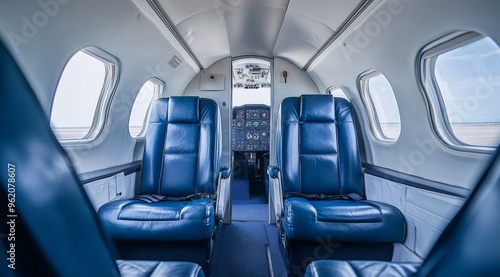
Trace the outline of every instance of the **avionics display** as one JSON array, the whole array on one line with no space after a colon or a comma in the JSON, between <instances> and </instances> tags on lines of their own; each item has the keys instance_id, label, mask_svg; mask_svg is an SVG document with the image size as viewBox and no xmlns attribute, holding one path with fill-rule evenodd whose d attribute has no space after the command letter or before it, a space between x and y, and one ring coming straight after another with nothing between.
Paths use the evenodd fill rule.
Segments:
<instances>
[{"instance_id":1,"label":"avionics display","mask_svg":"<svg viewBox=\"0 0 500 277\"><path fill-rule=\"evenodd\" d=\"M265 105L245 105L243 106L233 108L233 118L232 141L232 147L233 151L269 151L270 114L270 108Z\"/></svg>"}]
</instances>

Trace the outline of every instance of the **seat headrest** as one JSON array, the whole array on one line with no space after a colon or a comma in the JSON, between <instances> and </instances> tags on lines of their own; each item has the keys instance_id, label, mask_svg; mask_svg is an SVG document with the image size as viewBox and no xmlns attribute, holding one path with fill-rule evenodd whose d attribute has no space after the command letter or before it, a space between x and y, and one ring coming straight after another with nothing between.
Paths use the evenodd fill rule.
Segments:
<instances>
[{"instance_id":1,"label":"seat headrest","mask_svg":"<svg viewBox=\"0 0 500 277\"><path fill-rule=\"evenodd\" d=\"M190 97L182 96L176 97L174 96L169 99L168 114L168 121L171 123L198 123L200 118L199 113L199 97Z\"/></svg>"},{"instance_id":2,"label":"seat headrest","mask_svg":"<svg viewBox=\"0 0 500 277\"><path fill-rule=\"evenodd\" d=\"M301 95L300 98L300 121L317 122L335 122L335 103L333 95Z\"/></svg>"}]
</instances>

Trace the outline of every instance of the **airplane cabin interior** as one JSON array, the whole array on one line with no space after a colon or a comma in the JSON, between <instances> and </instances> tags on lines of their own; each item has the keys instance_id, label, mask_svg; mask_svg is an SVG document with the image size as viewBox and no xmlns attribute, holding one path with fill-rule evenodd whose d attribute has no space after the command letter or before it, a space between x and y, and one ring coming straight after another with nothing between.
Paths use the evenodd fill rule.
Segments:
<instances>
[{"instance_id":1,"label":"airplane cabin interior","mask_svg":"<svg viewBox=\"0 0 500 277\"><path fill-rule=\"evenodd\" d=\"M500 187L500 57L499 0L439 0L265 0L60 0L14 1L0 0L0 210L0 276L153 276L195 277L461 276L500 276L500 222L497 218Z\"/></svg>"}]
</instances>

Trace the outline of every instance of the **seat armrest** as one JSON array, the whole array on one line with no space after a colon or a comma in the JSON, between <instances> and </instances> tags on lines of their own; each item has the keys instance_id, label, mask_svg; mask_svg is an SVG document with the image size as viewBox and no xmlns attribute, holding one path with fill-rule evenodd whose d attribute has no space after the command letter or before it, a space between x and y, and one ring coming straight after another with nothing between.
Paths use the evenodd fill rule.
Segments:
<instances>
[{"instance_id":1,"label":"seat armrest","mask_svg":"<svg viewBox=\"0 0 500 277\"><path fill-rule=\"evenodd\" d=\"M283 200L281 182L280 174L280 170L278 166L268 166L267 172L271 180L269 184L270 186L270 197L272 198L270 202L273 206L275 213L277 222L280 222L283 215Z\"/></svg>"},{"instance_id":2,"label":"seat armrest","mask_svg":"<svg viewBox=\"0 0 500 277\"><path fill-rule=\"evenodd\" d=\"M225 224L231 224L231 214L228 208L231 204L230 200L231 192L231 178L230 180L231 174L231 169L228 167L221 167L219 174L217 188L216 213L217 220L221 220Z\"/></svg>"},{"instance_id":3,"label":"seat armrest","mask_svg":"<svg viewBox=\"0 0 500 277\"><path fill-rule=\"evenodd\" d=\"M267 171L268 174L270 178L274 179L278 179L279 177L279 171L280 171L278 166L268 166Z\"/></svg>"},{"instance_id":4,"label":"seat armrest","mask_svg":"<svg viewBox=\"0 0 500 277\"><path fill-rule=\"evenodd\" d=\"M231 169L227 167L223 167L220 169L221 179L228 179L230 177L231 173Z\"/></svg>"}]
</instances>

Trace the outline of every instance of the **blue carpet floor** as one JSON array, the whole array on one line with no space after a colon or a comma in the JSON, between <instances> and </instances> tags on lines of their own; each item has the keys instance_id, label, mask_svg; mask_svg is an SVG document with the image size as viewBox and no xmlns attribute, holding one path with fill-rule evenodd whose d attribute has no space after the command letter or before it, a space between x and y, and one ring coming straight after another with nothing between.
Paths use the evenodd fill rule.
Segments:
<instances>
[{"instance_id":1,"label":"blue carpet floor","mask_svg":"<svg viewBox=\"0 0 500 277\"><path fill-rule=\"evenodd\" d=\"M268 276L283 277L287 276L286 271L285 263L279 249L278 233L276 225L268 224L268 206L264 195L259 196L249 195L249 189L248 180L242 179L234 179L232 193L232 224L222 226L213 250L212 259L210 263L210 276L215 277L230 277L234 276L241 277L264 277ZM268 263L266 248L268 249L271 259L271 267ZM269 268L272 268L272 276Z\"/></svg>"},{"instance_id":2,"label":"blue carpet floor","mask_svg":"<svg viewBox=\"0 0 500 277\"><path fill-rule=\"evenodd\" d=\"M272 267L274 276L286 276L286 270L284 262L278 247L277 229L275 225L271 225L263 222L233 222L232 224L223 226L219 233L219 237L214 248L213 257L210 267L211 277L229 277L233 276L244 277L252 277L256 276L261 277L271 276L269 270L268 262L266 252L266 246L268 245L272 261Z\"/></svg>"},{"instance_id":3,"label":"blue carpet floor","mask_svg":"<svg viewBox=\"0 0 500 277\"><path fill-rule=\"evenodd\" d=\"M249 222L247 221L260 222L268 222L268 206L264 195L251 195L248 193L249 189L249 184L248 179L239 179L235 178L233 181L232 198L232 221L242 221Z\"/></svg>"},{"instance_id":4,"label":"blue carpet floor","mask_svg":"<svg viewBox=\"0 0 500 277\"><path fill-rule=\"evenodd\" d=\"M249 200L251 197L249 191L249 180L247 179L234 178L232 182L232 197L233 201L236 200Z\"/></svg>"},{"instance_id":5,"label":"blue carpet floor","mask_svg":"<svg viewBox=\"0 0 500 277\"><path fill-rule=\"evenodd\" d=\"M250 196L250 198L244 200L242 199L237 199L233 198L232 203L237 205L240 204L265 204L267 203L266 198L264 195L260 195L256 196Z\"/></svg>"},{"instance_id":6,"label":"blue carpet floor","mask_svg":"<svg viewBox=\"0 0 500 277\"><path fill-rule=\"evenodd\" d=\"M269 207L266 202L266 197L263 195L250 195L249 190L248 180L240 179L234 179L232 192L232 224L228 225L223 225L220 230L214 247L210 264L210 275L213 277L252 277L256 276L261 277L271 276L282 277L286 276L286 267L278 245L278 231L275 225L269 224ZM271 265L269 265L268 258L268 251L271 258Z\"/></svg>"},{"instance_id":7,"label":"blue carpet floor","mask_svg":"<svg viewBox=\"0 0 500 277\"><path fill-rule=\"evenodd\" d=\"M269 222L268 215L268 209L269 209L267 204L233 204L232 215L232 221L249 222Z\"/></svg>"}]
</instances>

